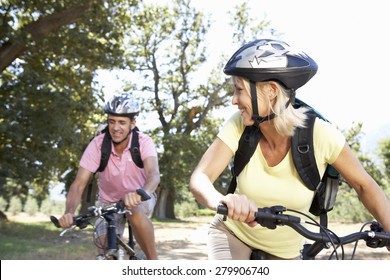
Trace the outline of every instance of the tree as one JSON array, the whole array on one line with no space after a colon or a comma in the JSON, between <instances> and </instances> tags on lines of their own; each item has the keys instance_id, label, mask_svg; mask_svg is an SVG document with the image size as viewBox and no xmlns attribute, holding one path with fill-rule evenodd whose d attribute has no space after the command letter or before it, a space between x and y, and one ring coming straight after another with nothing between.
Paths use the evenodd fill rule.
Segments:
<instances>
[{"instance_id":1,"label":"tree","mask_svg":"<svg viewBox=\"0 0 390 280\"><path fill-rule=\"evenodd\" d=\"M124 32L131 24L131 16L127 13L129 6L136 5L138 1L91 0L79 1L75 0L59 1L50 0L36 1L14 1L8 0L0 8L0 35L0 67L2 71L0 79L0 195L9 198L16 189L10 187L7 182L26 187L22 190L33 190L37 201L41 201L48 195L49 180L64 180L62 174L76 170L83 147L92 135L92 130L101 116L99 103L103 96L95 86L96 69L103 68L123 67L123 42Z\"/></svg>"},{"instance_id":2,"label":"tree","mask_svg":"<svg viewBox=\"0 0 390 280\"><path fill-rule=\"evenodd\" d=\"M148 106L144 106L145 110L156 114L161 125L154 129L153 134L160 151L160 157L161 185L158 191L159 197L158 204L155 210L155 216L159 218L175 218L174 207L175 201L180 201L181 193L187 191L189 177L200 156L212 139L210 135L215 136L219 123L208 116L212 110L224 105L228 102L225 79L221 78L220 74L212 72L207 82L203 84L196 83L196 72L206 59L206 50L202 43L210 23L202 14L191 7L189 1L172 1L172 6L145 5L137 9L133 9L132 13L135 19L135 24L129 32L129 40L128 59L133 66L131 70L139 74L143 79L142 84L135 85Z\"/></svg>"},{"instance_id":3,"label":"tree","mask_svg":"<svg viewBox=\"0 0 390 280\"><path fill-rule=\"evenodd\" d=\"M372 219L371 214L367 211L359 200L353 188L342 179L343 183L340 187L339 193L338 193L334 209L330 214L332 218L340 221L357 222L364 220ZM346 131L343 131L346 140L362 164L365 169L381 187L384 184L382 172L372 159L361 151L362 123L357 123Z\"/></svg>"},{"instance_id":4,"label":"tree","mask_svg":"<svg viewBox=\"0 0 390 280\"><path fill-rule=\"evenodd\" d=\"M231 85L221 71L226 60L216 65L212 65L206 78L201 78L199 69L206 63L207 53L203 40L210 26L210 20L203 14L191 7L189 0L175 0L168 6L145 5L137 10L133 9L132 13L135 19L135 24L129 33L130 40L128 52L128 57L131 71L138 73L143 84L128 85L132 88L137 88L147 104L144 109L155 114L160 124L152 133L161 151L160 156L161 185L158 191L159 199L154 215L158 218L175 218L174 204L182 199L188 191L188 183L190 175L201 156L214 139L220 124L220 119L213 120L213 112L231 102ZM216 187L221 188L229 177L227 169L225 174L216 183ZM237 21L247 16L245 3L241 14ZM258 29L252 36L261 33L263 26L257 25ZM243 25L249 24L244 20Z\"/></svg>"},{"instance_id":5,"label":"tree","mask_svg":"<svg viewBox=\"0 0 390 280\"><path fill-rule=\"evenodd\" d=\"M390 195L390 138L386 138L386 139L381 140L379 144L379 154L383 162L384 172L384 183L383 185L385 189L389 192L388 195Z\"/></svg>"},{"instance_id":6,"label":"tree","mask_svg":"<svg viewBox=\"0 0 390 280\"><path fill-rule=\"evenodd\" d=\"M236 5L233 10L229 13L232 20L230 24L233 28L232 42L240 46L252 40L260 38L259 36L268 33L273 38L277 37L282 34L270 27L270 22L265 20L260 20L251 16L249 13L251 10L247 3L243 1L243 3Z\"/></svg>"},{"instance_id":7,"label":"tree","mask_svg":"<svg viewBox=\"0 0 390 280\"><path fill-rule=\"evenodd\" d=\"M204 37L211 23L205 16L191 7L189 0L174 0L166 6L148 5L138 5L137 1L115 0L56 1L52 0L32 1L14 1L8 0L0 9L1 24L0 55L11 59L4 61L0 89L2 97L0 107L0 193L9 198L12 192L17 190L22 196L33 189L35 198L41 201L48 193L49 181L53 179L69 182L73 180L83 146L87 144L96 123L102 118L98 104L102 98L102 93L95 86L96 69L127 69L141 76L136 85L129 83L129 88L139 91L145 101L144 109L157 115L160 125L151 132L159 148L162 178L158 204L155 215L159 217L174 218L174 202L186 198L189 177L201 155L214 138L221 120L211 118L214 111L230 102L230 84L222 74L223 63L207 67L208 78L198 78L200 67L205 65L207 56ZM225 173L215 185L222 188L229 175ZM243 8L237 21L248 16ZM10 188L11 183L21 188Z\"/></svg>"}]
</instances>

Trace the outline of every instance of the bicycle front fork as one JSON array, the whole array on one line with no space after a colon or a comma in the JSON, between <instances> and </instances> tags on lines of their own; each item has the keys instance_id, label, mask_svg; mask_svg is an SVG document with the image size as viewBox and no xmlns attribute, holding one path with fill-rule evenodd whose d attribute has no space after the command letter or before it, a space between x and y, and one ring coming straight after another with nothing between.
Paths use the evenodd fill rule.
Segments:
<instances>
[{"instance_id":1,"label":"bicycle front fork","mask_svg":"<svg viewBox=\"0 0 390 280\"><path fill-rule=\"evenodd\" d=\"M119 260L123 260L124 258L124 251L120 248L118 248L117 243L116 234L116 230L115 219L114 214L110 214L105 217L106 220L108 225L107 226L107 241L106 254L105 252L106 259L114 257L112 258Z\"/></svg>"}]
</instances>

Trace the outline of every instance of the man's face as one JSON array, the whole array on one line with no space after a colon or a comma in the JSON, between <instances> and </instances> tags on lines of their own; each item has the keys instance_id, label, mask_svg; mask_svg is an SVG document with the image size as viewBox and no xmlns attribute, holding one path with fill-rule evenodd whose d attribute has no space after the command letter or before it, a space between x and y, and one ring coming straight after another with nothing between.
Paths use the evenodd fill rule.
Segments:
<instances>
[{"instance_id":1,"label":"man's face","mask_svg":"<svg viewBox=\"0 0 390 280\"><path fill-rule=\"evenodd\" d=\"M132 127L132 122L130 118L125 116L116 116L108 114L108 125L110 134L113 142L116 143L120 143L124 141L128 136Z\"/></svg>"}]
</instances>

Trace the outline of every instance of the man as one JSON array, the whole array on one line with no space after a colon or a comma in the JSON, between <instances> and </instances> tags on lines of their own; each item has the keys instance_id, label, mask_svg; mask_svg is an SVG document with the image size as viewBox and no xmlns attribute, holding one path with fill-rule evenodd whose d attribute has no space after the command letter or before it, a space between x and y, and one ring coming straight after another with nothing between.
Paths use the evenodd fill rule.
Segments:
<instances>
[{"instance_id":1,"label":"man","mask_svg":"<svg viewBox=\"0 0 390 280\"><path fill-rule=\"evenodd\" d=\"M126 214L131 226L136 240L148 259L157 259L157 255L155 243L154 228L149 216L156 202L155 191L160 181L160 177L157 153L153 140L148 136L140 132L131 129L135 127L135 118L139 111L139 103L128 94L115 95L106 104L104 110L107 114L108 132L111 136L112 146L111 152L107 166L99 175L99 204L104 205L114 203L120 200L124 201L126 207L131 210L131 214ZM61 227L66 228L73 224L73 217L77 208L80 203L83 192L92 174L96 172L100 164L101 149L104 133L95 137L86 148L80 161L80 167L74 181L71 185L67 196L65 213L59 220ZM144 168L137 167L133 160L129 151L132 137L135 132L139 134L140 153ZM97 227L97 234L100 240L105 240L105 226L101 222ZM141 196L135 192L139 187L152 197L146 201L141 201ZM119 220L122 216L118 215L117 226L118 233L123 234L125 220ZM103 249L98 248L98 257L104 253Z\"/></svg>"}]
</instances>

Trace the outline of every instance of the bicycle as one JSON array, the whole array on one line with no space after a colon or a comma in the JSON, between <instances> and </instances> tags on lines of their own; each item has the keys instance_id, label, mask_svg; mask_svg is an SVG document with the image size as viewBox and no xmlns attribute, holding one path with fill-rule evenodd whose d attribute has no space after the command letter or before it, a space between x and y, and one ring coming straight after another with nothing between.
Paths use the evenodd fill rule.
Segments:
<instances>
[{"instance_id":1,"label":"bicycle","mask_svg":"<svg viewBox=\"0 0 390 280\"><path fill-rule=\"evenodd\" d=\"M354 258L356 251L357 245L360 240L364 240L369 248L378 248L388 246L390 246L390 233L385 232L381 224L376 221L372 221L364 223L360 230L342 237L337 236L336 234L327 228L320 225L316 220L302 212L288 209L283 206L271 206L273 207L258 208L258 210L255 214L255 219L260 225L269 229L275 229L276 227L285 225L290 227L307 239L315 242L305 244L302 250L302 260L314 260L319 253L325 249L334 248L329 257L329 260L333 258L345 260L344 245L355 242L351 260ZM228 213L228 209L226 205L222 204L217 207L217 213L224 215L224 221ZM320 232L313 232L303 225L305 224L316 226L320 228ZM284 214L285 211L288 211L299 214L309 219L311 221L307 221L295 215ZM363 231L363 229L370 224L370 230ZM341 249L342 254L340 259L337 250Z\"/></svg>"},{"instance_id":2,"label":"bicycle","mask_svg":"<svg viewBox=\"0 0 390 280\"><path fill-rule=\"evenodd\" d=\"M90 225L94 225L92 221L99 217L103 218L107 223L107 241L105 246L95 243L96 246L101 246L105 248L105 252L102 259L107 260L121 260L125 259L125 252L128 256L128 259L133 260L142 259L136 255L136 252L131 243L127 244L116 232L116 228L114 214L121 214L130 213L132 212L126 209L123 201L122 200L106 206L92 206L84 213L74 217L74 224L70 227L63 230L60 234L62 237L66 232L76 228L83 229ZM137 193L141 196L141 200L144 201L150 199L150 196L142 189L137 189ZM55 216L50 216L50 220L57 228L61 228L58 220Z\"/></svg>"}]
</instances>

